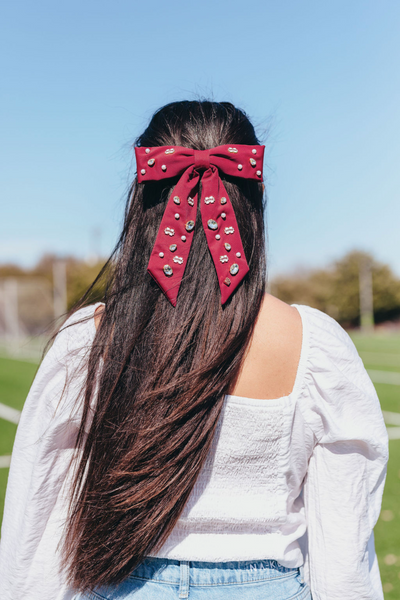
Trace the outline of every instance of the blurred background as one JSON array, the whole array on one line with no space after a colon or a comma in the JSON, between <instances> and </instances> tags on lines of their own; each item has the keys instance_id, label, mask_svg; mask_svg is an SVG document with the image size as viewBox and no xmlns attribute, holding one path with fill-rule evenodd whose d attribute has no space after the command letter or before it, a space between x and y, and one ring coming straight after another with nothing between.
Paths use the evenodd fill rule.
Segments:
<instances>
[{"instance_id":1,"label":"blurred background","mask_svg":"<svg viewBox=\"0 0 400 600\"><path fill-rule=\"evenodd\" d=\"M331 315L349 330L377 390L391 439L389 468L382 509L375 533L385 598L400 599L400 132L400 4L395 0L380 2L361 0L327 2L288 0L284 2L227 0L190 3L179 0L144 2L55 2L19 0L3 5L0 29L2 87L0 102L2 122L0 203L0 520L11 451L19 416L47 338L58 318L78 299L93 280L113 248L121 226L126 192L135 172L132 145L156 109L173 100L205 98L232 102L245 110L254 123L261 143L266 144L266 171L269 291L286 302L311 305ZM101 289L94 289L93 301L101 297Z\"/></svg>"}]
</instances>

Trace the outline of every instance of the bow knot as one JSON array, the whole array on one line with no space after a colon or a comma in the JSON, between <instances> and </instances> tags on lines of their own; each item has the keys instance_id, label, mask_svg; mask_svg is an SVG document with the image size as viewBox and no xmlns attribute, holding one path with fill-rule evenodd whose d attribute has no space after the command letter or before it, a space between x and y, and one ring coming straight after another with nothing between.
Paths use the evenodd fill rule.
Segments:
<instances>
[{"instance_id":1,"label":"bow knot","mask_svg":"<svg viewBox=\"0 0 400 600\"><path fill-rule=\"evenodd\" d=\"M219 174L219 172L232 176L262 181L264 146L226 145L202 151L184 147L135 147L138 182L154 181L181 175L180 179L169 197L149 261L147 269L170 301L175 307L180 286L185 270L194 232L199 200L202 223L217 275L221 292L221 304L225 303L249 271L233 207ZM198 198L199 170L203 170L201 199Z\"/></svg>"},{"instance_id":2,"label":"bow knot","mask_svg":"<svg viewBox=\"0 0 400 600\"><path fill-rule=\"evenodd\" d=\"M194 150L194 159L195 169L199 169L203 168L207 170L210 166L210 150L206 150L200 151Z\"/></svg>"}]
</instances>

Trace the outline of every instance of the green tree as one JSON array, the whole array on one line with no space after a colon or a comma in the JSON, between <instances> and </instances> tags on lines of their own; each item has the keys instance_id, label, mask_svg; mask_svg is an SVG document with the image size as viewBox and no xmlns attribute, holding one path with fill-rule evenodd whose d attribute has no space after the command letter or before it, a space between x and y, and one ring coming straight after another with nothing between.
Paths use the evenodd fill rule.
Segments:
<instances>
[{"instance_id":1,"label":"green tree","mask_svg":"<svg viewBox=\"0 0 400 600\"><path fill-rule=\"evenodd\" d=\"M330 315L345 325L358 325L360 309L359 286L359 274L361 261L367 260L371 261L372 269L374 311L375 323L400 317L400 280L394 275L389 266L376 261L370 254L360 251L352 251L325 269L320 269L276 278L272 281L271 288L272 293L285 302L292 303L306 304L317 308Z\"/></svg>"}]
</instances>

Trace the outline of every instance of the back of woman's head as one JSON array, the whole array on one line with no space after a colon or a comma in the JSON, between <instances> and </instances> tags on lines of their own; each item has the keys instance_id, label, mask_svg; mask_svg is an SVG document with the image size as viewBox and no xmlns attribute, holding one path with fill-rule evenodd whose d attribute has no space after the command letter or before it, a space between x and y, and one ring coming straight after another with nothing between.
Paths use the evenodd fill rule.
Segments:
<instances>
[{"instance_id":1,"label":"back of woman's head","mask_svg":"<svg viewBox=\"0 0 400 600\"><path fill-rule=\"evenodd\" d=\"M234 209L245 254L250 270L228 301L222 307L218 281L200 218L196 222L192 245L175 308L171 305L146 269L167 201L177 178L138 184L136 178L129 192L122 234L110 261L100 276L108 279L104 296L105 308L89 359L83 418L76 445L83 450L76 477L63 556L73 585L82 591L101 584L119 583L149 553L160 547L177 521L208 453L225 395L231 390L237 377L265 291L265 257L263 189L260 182L221 175ZM137 141L138 146L182 146L203 150L226 144L258 144L254 129L244 113L228 103L186 101L169 104L156 112L147 128ZM96 408L89 420L91 403ZM91 296L89 291L80 306Z\"/></svg>"}]
</instances>

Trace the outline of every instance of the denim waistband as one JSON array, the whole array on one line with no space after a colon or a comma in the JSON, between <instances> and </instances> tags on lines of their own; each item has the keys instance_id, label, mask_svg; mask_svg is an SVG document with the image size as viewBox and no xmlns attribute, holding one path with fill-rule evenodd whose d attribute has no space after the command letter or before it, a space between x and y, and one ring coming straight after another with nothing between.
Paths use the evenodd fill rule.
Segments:
<instances>
[{"instance_id":1,"label":"denim waistband","mask_svg":"<svg viewBox=\"0 0 400 600\"><path fill-rule=\"evenodd\" d=\"M129 576L132 577L166 583L175 584L187 580L187 584L195 586L226 585L284 578L299 572L301 568L286 568L274 560L236 561L219 563L211 562L182 561L151 557L147 557L142 562Z\"/></svg>"}]
</instances>

